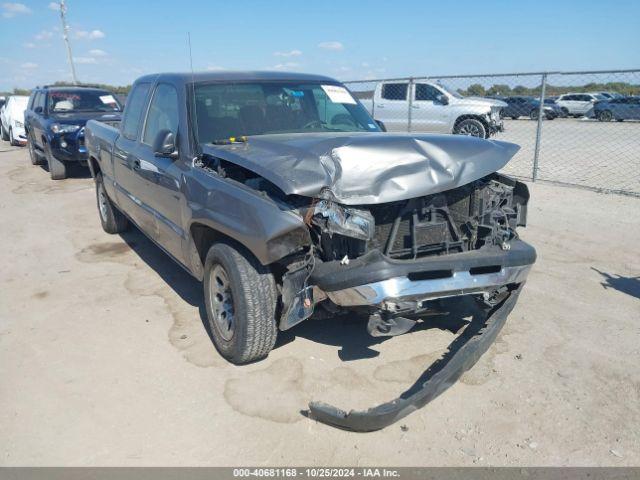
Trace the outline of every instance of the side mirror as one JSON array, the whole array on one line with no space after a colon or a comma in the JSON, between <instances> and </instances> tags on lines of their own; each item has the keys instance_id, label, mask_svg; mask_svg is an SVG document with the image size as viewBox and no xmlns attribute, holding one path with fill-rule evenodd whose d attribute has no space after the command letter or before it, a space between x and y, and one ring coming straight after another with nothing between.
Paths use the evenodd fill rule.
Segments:
<instances>
[{"instance_id":1,"label":"side mirror","mask_svg":"<svg viewBox=\"0 0 640 480\"><path fill-rule=\"evenodd\" d=\"M35 107L34 112L38 114L44 113L43 112L43 108L42 106L39 106Z\"/></svg>"},{"instance_id":2,"label":"side mirror","mask_svg":"<svg viewBox=\"0 0 640 480\"><path fill-rule=\"evenodd\" d=\"M383 132L387 132L386 126L385 125L382 121L378 120L374 120Z\"/></svg>"},{"instance_id":3,"label":"side mirror","mask_svg":"<svg viewBox=\"0 0 640 480\"><path fill-rule=\"evenodd\" d=\"M162 157L166 157L174 159L178 158L178 153L176 147L176 139L174 133L167 129L163 129L158 132L152 145L155 156Z\"/></svg>"},{"instance_id":4,"label":"side mirror","mask_svg":"<svg viewBox=\"0 0 640 480\"><path fill-rule=\"evenodd\" d=\"M443 94L441 94L437 96L437 98L438 102L444 105L448 105L449 104L449 100L447 96Z\"/></svg>"}]
</instances>

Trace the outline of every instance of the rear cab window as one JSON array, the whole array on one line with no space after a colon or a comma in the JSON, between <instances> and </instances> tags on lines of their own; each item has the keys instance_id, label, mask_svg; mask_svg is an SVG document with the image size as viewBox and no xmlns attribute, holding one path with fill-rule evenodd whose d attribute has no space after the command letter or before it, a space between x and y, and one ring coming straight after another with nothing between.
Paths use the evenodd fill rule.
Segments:
<instances>
[{"instance_id":1,"label":"rear cab window","mask_svg":"<svg viewBox=\"0 0 640 480\"><path fill-rule=\"evenodd\" d=\"M406 101L407 99L408 83L384 83L382 86L381 97L386 100L399 101Z\"/></svg>"}]
</instances>

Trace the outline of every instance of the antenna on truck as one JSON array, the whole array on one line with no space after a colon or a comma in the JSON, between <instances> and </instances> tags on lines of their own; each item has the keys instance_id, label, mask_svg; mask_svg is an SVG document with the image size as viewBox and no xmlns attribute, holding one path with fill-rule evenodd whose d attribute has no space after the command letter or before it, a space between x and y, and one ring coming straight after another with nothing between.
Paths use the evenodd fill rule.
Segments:
<instances>
[{"instance_id":1,"label":"antenna on truck","mask_svg":"<svg viewBox=\"0 0 640 480\"><path fill-rule=\"evenodd\" d=\"M191 39L190 32L187 32L188 38L188 44L190 67L192 84L191 85L191 114L194 128L193 129L192 137L194 141L195 147L195 151L196 155L193 161L199 161L201 154L198 141L198 135L197 114L196 110L195 89L195 79L193 66L192 55Z\"/></svg>"}]
</instances>

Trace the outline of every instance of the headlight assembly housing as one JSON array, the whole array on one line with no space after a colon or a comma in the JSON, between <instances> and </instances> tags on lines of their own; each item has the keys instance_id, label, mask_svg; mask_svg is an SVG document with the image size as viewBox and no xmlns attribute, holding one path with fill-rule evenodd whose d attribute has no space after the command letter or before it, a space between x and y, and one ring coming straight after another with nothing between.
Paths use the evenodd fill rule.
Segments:
<instances>
[{"instance_id":1,"label":"headlight assembly housing","mask_svg":"<svg viewBox=\"0 0 640 480\"><path fill-rule=\"evenodd\" d=\"M54 134L65 133L71 133L76 131L80 129L80 125L75 125L61 124L55 123L51 125L51 129Z\"/></svg>"},{"instance_id":2,"label":"headlight assembly housing","mask_svg":"<svg viewBox=\"0 0 640 480\"><path fill-rule=\"evenodd\" d=\"M314 216L319 216L325 219L327 228L330 233L338 234L366 241L372 239L374 234L375 222L373 216L368 211L351 208L346 208L333 202L325 200L321 200L316 205L314 211Z\"/></svg>"}]
</instances>

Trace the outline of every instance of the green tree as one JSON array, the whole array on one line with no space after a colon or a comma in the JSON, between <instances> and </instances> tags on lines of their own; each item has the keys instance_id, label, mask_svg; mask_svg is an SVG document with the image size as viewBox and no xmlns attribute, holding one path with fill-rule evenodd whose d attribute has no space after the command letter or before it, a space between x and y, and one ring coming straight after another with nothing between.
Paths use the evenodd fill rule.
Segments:
<instances>
[{"instance_id":1,"label":"green tree","mask_svg":"<svg viewBox=\"0 0 640 480\"><path fill-rule=\"evenodd\" d=\"M505 84L495 84L486 91L487 95L494 96L509 96L511 93L511 87Z\"/></svg>"},{"instance_id":2,"label":"green tree","mask_svg":"<svg viewBox=\"0 0 640 480\"><path fill-rule=\"evenodd\" d=\"M485 96L486 94L485 87L480 84L473 84L468 87L467 91L467 95L474 96Z\"/></svg>"}]
</instances>

